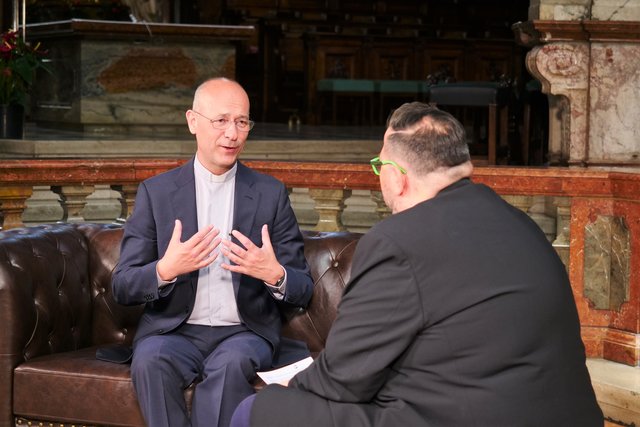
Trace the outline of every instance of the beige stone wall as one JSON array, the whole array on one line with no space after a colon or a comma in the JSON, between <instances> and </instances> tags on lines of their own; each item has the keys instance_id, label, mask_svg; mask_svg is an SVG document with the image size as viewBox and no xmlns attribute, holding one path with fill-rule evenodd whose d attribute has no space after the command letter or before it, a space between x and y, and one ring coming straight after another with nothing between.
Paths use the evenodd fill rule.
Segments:
<instances>
[{"instance_id":1,"label":"beige stone wall","mask_svg":"<svg viewBox=\"0 0 640 427\"><path fill-rule=\"evenodd\" d=\"M636 21L640 20L640 1L636 0L531 0L529 10L529 20L543 20L576 21L584 19L603 20Z\"/></svg>"},{"instance_id":2,"label":"beige stone wall","mask_svg":"<svg viewBox=\"0 0 640 427\"><path fill-rule=\"evenodd\" d=\"M590 6L593 0L531 0L529 10L529 20L575 20L586 19L589 14Z\"/></svg>"}]
</instances>

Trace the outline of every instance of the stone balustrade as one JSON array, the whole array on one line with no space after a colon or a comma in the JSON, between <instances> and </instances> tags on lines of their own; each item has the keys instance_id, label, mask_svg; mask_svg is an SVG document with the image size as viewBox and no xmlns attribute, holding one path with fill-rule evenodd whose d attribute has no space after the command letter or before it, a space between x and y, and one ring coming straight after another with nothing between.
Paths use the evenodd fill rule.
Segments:
<instances>
[{"instance_id":1,"label":"stone balustrade","mask_svg":"<svg viewBox=\"0 0 640 427\"><path fill-rule=\"evenodd\" d=\"M631 173L562 168L535 169L531 168L477 167L472 180L490 186L512 204L526 212L541 226L567 266L582 325L582 335L589 355L637 367L640 360L640 259L640 173ZM110 221L124 222L132 210L138 183L144 179L183 164L187 159L143 159L5 160L0 165L0 211L3 219L0 225L5 229L24 226L23 217L29 199L37 188L47 188L58 196L63 213L53 221L83 221L88 201L96 188L105 187L119 194L117 214ZM245 164L259 171L277 177L290 189L294 209L300 220L304 210L298 201L303 193L315 214L313 221L300 221L302 227L326 231L347 229L344 219L350 203L359 198L361 211L369 209L372 224L390 214L381 197L378 179L367 164L247 160Z\"/></svg>"}]
</instances>

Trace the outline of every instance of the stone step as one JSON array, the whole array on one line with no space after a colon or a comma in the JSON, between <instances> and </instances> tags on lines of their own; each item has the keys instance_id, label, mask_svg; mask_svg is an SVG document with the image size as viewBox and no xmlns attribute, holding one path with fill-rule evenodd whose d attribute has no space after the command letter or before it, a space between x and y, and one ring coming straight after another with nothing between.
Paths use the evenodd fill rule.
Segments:
<instances>
[{"instance_id":1,"label":"stone step","mask_svg":"<svg viewBox=\"0 0 640 427\"><path fill-rule=\"evenodd\" d=\"M627 426L640 426L640 368L600 359L587 359L587 364L596 396L608 422L604 427Z\"/></svg>"}]
</instances>

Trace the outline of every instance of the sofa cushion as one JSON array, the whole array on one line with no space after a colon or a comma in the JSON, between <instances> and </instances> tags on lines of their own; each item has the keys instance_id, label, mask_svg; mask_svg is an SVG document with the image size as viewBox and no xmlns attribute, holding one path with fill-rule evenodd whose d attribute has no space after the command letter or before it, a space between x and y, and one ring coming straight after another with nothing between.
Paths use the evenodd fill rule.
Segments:
<instances>
[{"instance_id":1,"label":"sofa cushion","mask_svg":"<svg viewBox=\"0 0 640 427\"><path fill-rule=\"evenodd\" d=\"M86 424L105 424L127 426L144 426L131 379L130 378L130 365L105 362L95 359L96 347L89 347L82 350L60 353L34 358L19 365L14 372L14 414L21 417L49 420L71 421Z\"/></svg>"}]
</instances>

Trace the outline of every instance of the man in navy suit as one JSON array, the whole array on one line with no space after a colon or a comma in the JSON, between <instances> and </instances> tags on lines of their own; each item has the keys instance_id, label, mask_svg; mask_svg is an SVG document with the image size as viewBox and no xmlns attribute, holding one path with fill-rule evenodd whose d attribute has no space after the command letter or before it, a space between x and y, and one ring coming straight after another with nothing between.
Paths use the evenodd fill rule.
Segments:
<instances>
[{"instance_id":1,"label":"man in navy suit","mask_svg":"<svg viewBox=\"0 0 640 427\"><path fill-rule=\"evenodd\" d=\"M183 166L144 181L138 189L134 211L125 226L120 260L113 274L113 294L118 302L126 305L146 303L134 341L131 375L146 423L152 427L227 426L237 403L254 392L252 384L257 370L270 369L284 353L280 335L283 307L306 307L312 294L312 281L303 251L303 240L284 185L275 179L251 170L237 160L253 125L249 117L249 99L244 89L236 82L221 77L203 82L195 92L192 109L186 112L187 125L197 141L197 155ZM190 414L182 391L195 381L196 385Z\"/></svg>"},{"instance_id":2,"label":"man in navy suit","mask_svg":"<svg viewBox=\"0 0 640 427\"><path fill-rule=\"evenodd\" d=\"M399 107L390 118L380 156L370 161L379 179L384 199L394 214L374 226L359 242L354 255L351 274L324 349L310 367L296 375L286 387L271 384L239 405L231 426L308 427L416 427L429 426L522 427L559 426L602 427L603 419L587 371L578 315L565 267L539 227L523 212L509 204L487 186L471 182L472 167L463 126L449 114L427 104L413 102Z\"/></svg>"}]
</instances>

